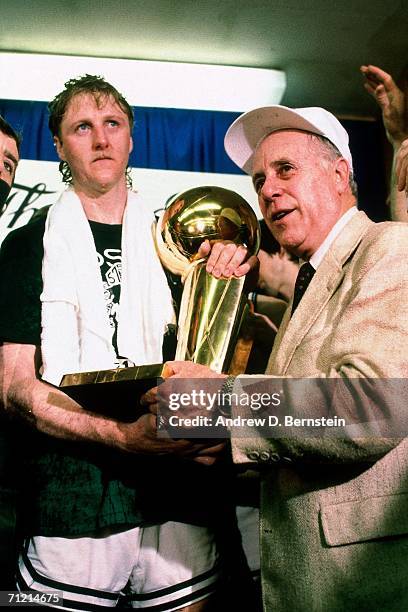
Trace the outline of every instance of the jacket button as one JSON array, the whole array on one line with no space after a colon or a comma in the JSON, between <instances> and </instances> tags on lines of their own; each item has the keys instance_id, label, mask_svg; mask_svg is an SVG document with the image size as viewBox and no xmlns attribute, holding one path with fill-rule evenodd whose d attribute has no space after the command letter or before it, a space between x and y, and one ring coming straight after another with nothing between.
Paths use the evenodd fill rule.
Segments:
<instances>
[{"instance_id":1,"label":"jacket button","mask_svg":"<svg viewBox=\"0 0 408 612\"><path fill-rule=\"evenodd\" d=\"M254 450L247 453L247 457L251 460L256 461L258 461L260 457L260 453L259 452Z\"/></svg>"},{"instance_id":2,"label":"jacket button","mask_svg":"<svg viewBox=\"0 0 408 612\"><path fill-rule=\"evenodd\" d=\"M271 456L269 451L261 451L260 455L260 459L263 461L269 461L270 457Z\"/></svg>"}]
</instances>

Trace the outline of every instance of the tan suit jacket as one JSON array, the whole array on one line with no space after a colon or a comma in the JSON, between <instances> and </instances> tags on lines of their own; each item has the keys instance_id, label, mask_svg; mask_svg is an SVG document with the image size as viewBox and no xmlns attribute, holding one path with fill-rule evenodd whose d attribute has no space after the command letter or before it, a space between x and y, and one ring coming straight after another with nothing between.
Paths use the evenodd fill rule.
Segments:
<instances>
[{"instance_id":1,"label":"tan suit jacket","mask_svg":"<svg viewBox=\"0 0 408 612\"><path fill-rule=\"evenodd\" d=\"M372 438L368 439L298 438L266 439L253 437L232 439L234 462L256 464L263 467L260 534L264 607L269 612L329 612L373 610L395 611L408 610L408 440ZM390 223L374 224L360 211L348 223L330 247L292 318L287 313L279 331L266 373L290 381L290 377L341 378L408 378L408 224ZM372 410L389 410L379 402ZM339 401L336 410L350 410ZM242 413L243 408L235 408L236 414Z\"/></svg>"}]
</instances>

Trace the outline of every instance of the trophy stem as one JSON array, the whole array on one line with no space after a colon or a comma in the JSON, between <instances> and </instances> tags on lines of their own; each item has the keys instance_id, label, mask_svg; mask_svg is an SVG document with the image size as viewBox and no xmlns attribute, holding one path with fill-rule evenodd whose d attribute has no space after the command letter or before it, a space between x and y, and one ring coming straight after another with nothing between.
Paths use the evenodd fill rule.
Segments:
<instances>
[{"instance_id":1,"label":"trophy stem","mask_svg":"<svg viewBox=\"0 0 408 612\"><path fill-rule=\"evenodd\" d=\"M189 272L186 278L180 310L178 341L176 356L176 360L187 360L206 365L218 372L227 371L229 363L231 339L235 336L237 324L240 322L242 305L241 296L245 278L217 279L206 272L204 263L197 263Z\"/></svg>"}]
</instances>

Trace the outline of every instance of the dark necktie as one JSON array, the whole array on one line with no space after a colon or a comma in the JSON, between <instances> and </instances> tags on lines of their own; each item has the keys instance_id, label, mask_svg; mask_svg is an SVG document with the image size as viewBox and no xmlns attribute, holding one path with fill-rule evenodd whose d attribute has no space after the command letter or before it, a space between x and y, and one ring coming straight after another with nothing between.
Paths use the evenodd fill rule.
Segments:
<instances>
[{"instance_id":1,"label":"dark necktie","mask_svg":"<svg viewBox=\"0 0 408 612\"><path fill-rule=\"evenodd\" d=\"M291 316L292 316L315 273L315 270L309 262L306 262L300 267L296 281L295 286L294 293L294 297L292 307Z\"/></svg>"}]
</instances>

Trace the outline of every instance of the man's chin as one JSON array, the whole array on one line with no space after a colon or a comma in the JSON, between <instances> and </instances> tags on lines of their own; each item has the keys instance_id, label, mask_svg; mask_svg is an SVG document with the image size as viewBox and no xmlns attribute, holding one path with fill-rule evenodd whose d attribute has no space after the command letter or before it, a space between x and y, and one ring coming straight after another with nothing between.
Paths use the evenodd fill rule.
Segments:
<instances>
[{"instance_id":1,"label":"man's chin","mask_svg":"<svg viewBox=\"0 0 408 612\"><path fill-rule=\"evenodd\" d=\"M299 240L293 232L286 227L281 224L269 223L268 226L273 236L279 243L283 248L288 248L287 245L297 246L299 244Z\"/></svg>"},{"instance_id":2,"label":"man's chin","mask_svg":"<svg viewBox=\"0 0 408 612\"><path fill-rule=\"evenodd\" d=\"M283 249L284 249L289 253L298 257L302 257L302 253L304 249L303 246L303 241L298 238L294 236L285 235L285 231L281 233L277 232L273 234L275 238Z\"/></svg>"},{"instance_id":3,"label":"man's chin","mask_svg":"<svg viewBox=\"0 0 408 612\"><path fill-rule=\"evenodd\" d=\"M106 192L120 184L125 180L125 175L120 175L109 173L101 173L94 177L93 183L96 189Z\"/></svg>"}]
</instances>

